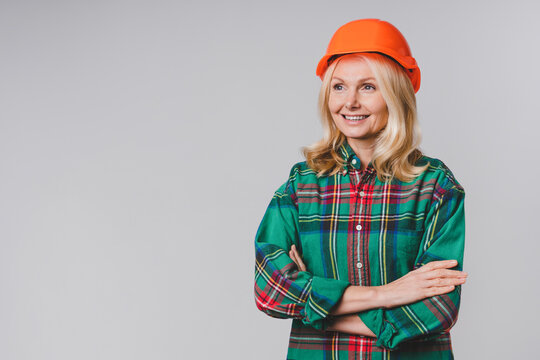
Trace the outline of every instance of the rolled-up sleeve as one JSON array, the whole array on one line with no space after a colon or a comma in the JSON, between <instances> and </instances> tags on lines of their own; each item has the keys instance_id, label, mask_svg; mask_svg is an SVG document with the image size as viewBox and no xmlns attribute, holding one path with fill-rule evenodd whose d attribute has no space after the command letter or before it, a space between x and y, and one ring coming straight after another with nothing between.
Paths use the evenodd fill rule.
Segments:
<instances>
[{"instance_id":1,"label":"rolled-up sleeve","mask_svg":"<svg viewBox=\"0 0 540 360\"><path fill-rule=\"evenodd\" d=\"M295 194L291 185L288 181L275 192L260 224L255 239L256 260L255 269L255 284L254 288L255 300L258 309L273 317L301 319L303 323L320 330L325 328L325 319L333 306L337 303L350 283L346 281L315 276L305 271L299 271L296 265L288 255L291 245L295 244L299 249L299 232L298 211Z\"/></svg>"},{"instance_id":2,"label":"rolled-up sleeve","mask_svg":"<svg viewBox=\"0 0 540 360\"><path fill-rule=\"evenodd\" d=\"M377 337L376 345L392 350L398 348L401 343L418 337L437 337L443 332L449 331L457 319L460 302L461 286L457 286L451 292L441 295L430 297L414 303L389 309L374 309L358 313L364 323L374 332ZM460 185L455 184L451 188L438 194L431 205L425 221L425 228L419 253L415 265L415 269L432 261L455 259L459 264L454 269L462 270L465 237L464 190Z\"/></svg>"}]
</instances>

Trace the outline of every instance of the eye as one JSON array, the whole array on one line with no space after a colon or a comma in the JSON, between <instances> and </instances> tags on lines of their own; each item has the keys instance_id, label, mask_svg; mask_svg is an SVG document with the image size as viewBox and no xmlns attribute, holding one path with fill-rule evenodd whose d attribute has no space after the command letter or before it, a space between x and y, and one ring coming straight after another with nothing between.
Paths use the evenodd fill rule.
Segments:
<instances>
[{"instance_id":1,"label":"eye","mask_svg":"<svg viewBox=\"0 0 540 360\"><path fill-rule=\"evenodd\" d=\"M333 89L338 91L343 90L343 85L341 84L335 84L334 86L333 84Z\"/></svg>"},{"instance_id":2,"label":"eye","mask_svg":"<svg viewBox=\"0 0 540 360\"><path fill-rule=\"evenodd\" d=\"M369 90L375 90L375 87L374 86L370 84L366 84L364 87L364 89Z\"/></svg>"}]
</instances>

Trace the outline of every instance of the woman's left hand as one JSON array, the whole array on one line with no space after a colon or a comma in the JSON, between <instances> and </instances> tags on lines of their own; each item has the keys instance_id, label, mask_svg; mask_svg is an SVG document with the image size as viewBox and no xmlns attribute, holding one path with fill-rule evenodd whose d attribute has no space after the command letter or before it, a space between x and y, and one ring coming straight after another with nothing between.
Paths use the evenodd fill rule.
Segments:
<instances>
[{"instance_id":1,"label":"woman's left hand","mask_svg":"<svg viewBox=\"0 0 540 360\"><path fill-rule=\"evenodd\" d=\"M306 271L307 269L300 256L294 244L291 246L291 250L289 252L289 256L295 263L300 271Z\"/></svg>"}]
</instances>

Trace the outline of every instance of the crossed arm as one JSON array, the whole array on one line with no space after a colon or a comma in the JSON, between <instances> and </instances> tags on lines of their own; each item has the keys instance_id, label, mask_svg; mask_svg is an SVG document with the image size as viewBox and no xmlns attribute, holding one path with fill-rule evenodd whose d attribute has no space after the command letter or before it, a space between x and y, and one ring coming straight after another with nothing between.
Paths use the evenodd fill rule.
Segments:
<instances>
[{"instance_id":1,"label":"crossed arm","mask_svg":"<svg viewBox=\"0 0 540 360\"><path fill-rule=\"evenodd\" d=\"M457 265L457 260L445 260L441 261L433 261L386 285L380 286L350 286L346 288L341 299L332 309L329 314L330 321L326 331L337 331L351 334L375 337L377 336L367 327L357 313L366 310L377 308L391 308L397 306L406 305L433 296L445 294L454 290L455 286L465 283L467 276L465 272L449 269ZM289 255L300 271L308 271L294 244L292 245Z\"/></svg>"},{"instance_id":2,"label":"crossed arm","mask_svg":"<svg viewBox=\"0 0 540 360\"><path fill-rule=\"evenodd\" d=\"M293 191L285 183L274 195L258 229L255 241L256 256L255 277L255 298L257 306L260 310L273 317L300 319L303 324L319 330L331 330L377 338L376 345L392 350L397 348L402 342L415 338L437 336L451 328L457 319L462 285L466 279L466 274L453 268L460 269L463 259L464 231L464 191L456 185L437 192L425 217L425 227L414 269L395 281L379 286L366 287L352 285L346 280L313 275L308 271L302 271L298 251L289 252L293 245L300 243L299 214Z\"/></svg>"}]
</instances>

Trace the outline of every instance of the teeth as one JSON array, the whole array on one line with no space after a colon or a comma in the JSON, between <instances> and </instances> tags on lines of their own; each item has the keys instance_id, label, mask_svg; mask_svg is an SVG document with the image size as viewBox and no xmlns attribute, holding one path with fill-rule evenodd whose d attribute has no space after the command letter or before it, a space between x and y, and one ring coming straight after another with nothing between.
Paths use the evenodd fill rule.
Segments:
<instances>
[{"instance_id":1,"label":"teeth","mask_svg":"<svg viewBox=\"0 0 540 360\"><path fill-rule=\"evenodd\" d=\"M344 117L348 120L361 120L366 118L370 115L354 116L348 116L344 115Z\"/></svg>"}]
</instances>

